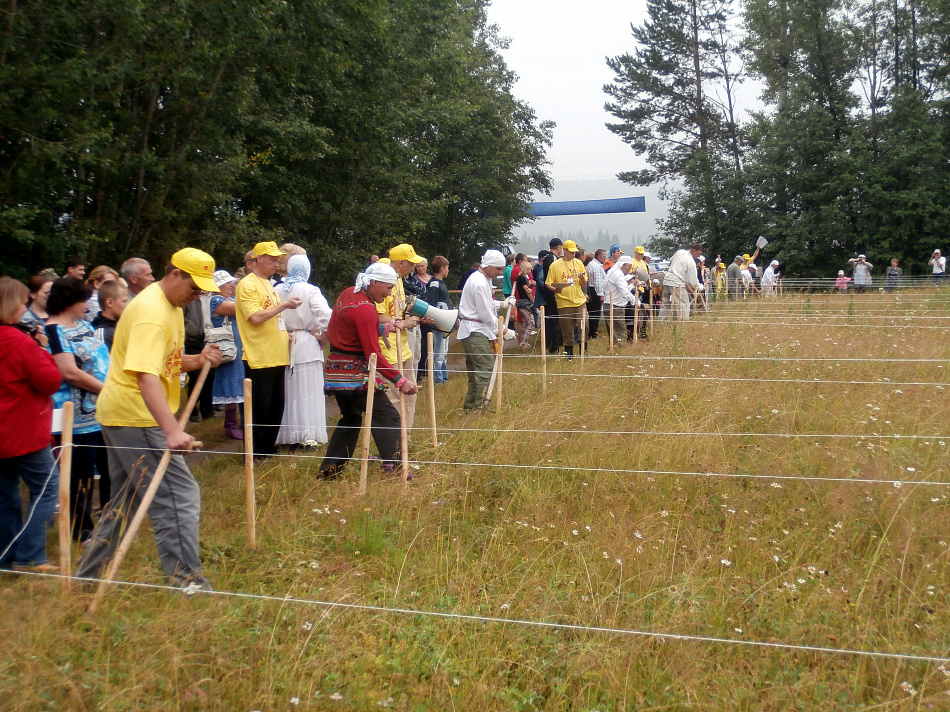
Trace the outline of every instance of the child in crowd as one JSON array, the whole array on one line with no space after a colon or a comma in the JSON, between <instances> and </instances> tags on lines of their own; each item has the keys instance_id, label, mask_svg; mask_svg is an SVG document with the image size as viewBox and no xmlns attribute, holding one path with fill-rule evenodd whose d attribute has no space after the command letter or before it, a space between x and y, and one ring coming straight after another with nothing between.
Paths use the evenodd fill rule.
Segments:
<instances>
[{"instance_id":1,"label":"child in crowd","mask_svg":"<svg viewBox=\"0 0 950 712\"><path fill-rule=\"evenodd\" d=\"M849 284L852 280L851 278L846 276L843 270L839 270L838 275L836 281L836 288L839 293L843 293L848 292Z\"/></svg>"},{"instance_id":2,"label":"child in crowd","mask_svg":"<svg viewBox=\"0 0 950 712\"><path fill-rule=\"evenodd\" d=\"M899 266L899 260L896 258L892 258L890 264L890 265L886 270L885 275L886 279L885 290L887 292L892 292L899 287L902 276L902 270Z\"/></svg>"},{"instance_id":3,"label":"child in crowd","mask_svg":"<svg viewBox=\"0 0 950 712\"><path fill-rule=\"evenodd\" d=\"M92 325L96 332L96 336L105 343L111 353L113 342L118 320L129 301L130 295L128 288L122 283L116 280L103 282L98 291L100 312L92 321Z\"/></svg>"}]
</instances>

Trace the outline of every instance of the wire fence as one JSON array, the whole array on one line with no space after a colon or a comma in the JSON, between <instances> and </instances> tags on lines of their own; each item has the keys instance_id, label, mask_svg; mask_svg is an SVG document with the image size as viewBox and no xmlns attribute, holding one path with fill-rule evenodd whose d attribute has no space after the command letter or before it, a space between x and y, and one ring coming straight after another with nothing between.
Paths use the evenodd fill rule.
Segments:
<instances>
[{"instance_id":1,"label":"wire fence","mask_svg":"<svg viewBox=\"0 0 950 712\"><path fill-rule=\"evenodd\" d=\"M588 634L647 637L663 640L746 646L830 655L843 655L950 664L950 659L936 653L912 653L813 646L785 642L744 640L709 636L478 615L447 611L425 610L216 590L199 594L246 600L268 601L391 615L420 616L458 621L578 631ZM908 469L911 479L840 476L779 475L762 472L727 472L585 466L570 463L530 462L486 462L452 459L407 459L413 467L452 468L505 468L521 471L648 476L685 477L726 480L742 479L765 482L771 487L782 489L782 483L845 483L868 486L883 485L898 489L905 487L948 487L950 481L923 478ZM663 437L786 439L813 439L816 445L836 440L934 442L944 446L950 435L909 433L845 433L682 431L607 429L591 429L580 426L572 429L475 427L438 427L440 439L448 434L487 433L506 435L574 437ZM733 357L711 356L620 354L585 357L596 363L604 359L620 362L718 363L722 362L763 363L869 364L873 363L935 365L941 368L950 360L937 358L781 357L762 355ZM738 382L845 385L943 388L950 384L938 381L844 380L837 379L758 378L670 375L655 375L644 371L636 374L584 373L583 378L603 378L672 381ZM298 451L294 453L277 453L276 459L321 460L322 453ZM181 591L176 587L126 581L113 581L124 586L162 590ZM244 451L204 450L205 455L247 458ZM501 370L502 375L539 377L544 374L535 371ZM74 444L70 447L103 447L107 449L143 451L147 449ZM820 284L792 286L787 281L784 287L808 290L823 288ZM504 358L540 358L533 354L505 353ZM950 316L921 317L935 322L950 321ZM928 299L928 303L950 305L948 299ZM722 323L702 312L704 319L700 323ZM64 578L56 575L18 572L22 575ZM429 427L409 427L409 431L431 432ZM251 429L281 426L265 424L250 424ZM949 324L916 327L939 329L950 328ZM849 315L820 317L827 320L853 317ZM335 459L361 462L361 456ZM471 373L464 369L451 369L452 373ZM791 316L775 312L776 319ZM742 318L734 323L754 323ZM894 319L889 315L881 314L880 319ZM84 579L92 583L100 579Z\"/></svg>"}]
</instances>

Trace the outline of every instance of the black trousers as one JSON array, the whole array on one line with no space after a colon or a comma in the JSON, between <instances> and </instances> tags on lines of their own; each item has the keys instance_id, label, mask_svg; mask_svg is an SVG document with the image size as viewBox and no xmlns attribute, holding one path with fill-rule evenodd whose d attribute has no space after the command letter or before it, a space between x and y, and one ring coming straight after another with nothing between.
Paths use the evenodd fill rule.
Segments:
<instances>
[{"instance_id":1,"label":"black trousers","mask_svg":"<svg viewBox=\"0 0 950 712\"><path fill-rule=\"evenodd\" d=\"M546 347L549 353L553 353L559 350L563 342L559 317L555 299L550 300L545 300L545 321Z\"/></svg>"},{"instance_id":2,"label":"black trousers","mask_svg":"<svg viewBox=\"0 0 950 712\"><path fill-rule=\"evenodd\" d=\"M276 441L283 414L285 397L285 384L284 377L286 366L252 369L245 360L245 377L252 380L252 420L253 452L255 457L266 457L276 454Z\"/></svg>"},{"instance_id":3,"label":"black trousers","mask_svg":"<svg viewBox=\"0 0 950 712\"><path fill-rule=\"evenodd\" d=\"M94 527L93 516L93 492L95 488L94 474L100 474L99 487L100 506L104 508L111 498L111 490L107 451L104 445L101 431L82 434L74 434L73 439L74 446L71 471L69 504L71 525L71 535L74 540L81 540L91 532ZM61 435L55 435L56 446L61 445Z\"/></svg>"},{"instance_id":4,"label":"black trousers","mask_svg":"<svg viewBox=\"0 0 950 712\"><path fill-rule=\"evenodd\" d=\"M591 289L589 293L589 300L587 309L588 315L588 338L595 338L598 333L598 328L601 317L603 299Z\"/></svg>"},{"instance_id":5,"label":"black trousers","mask_svg":"<svg viewBox=\"0 0 950 712\"><path fill-rule=\"evenodd\" d=\"M334 393L341 412L341 418L330 436L326 454L319 468L321 475L330 475L350 462L358 444L363 415L366 409L366 390L341 390ZM399 456L398 447L400 440L400 416L384 392L377 391L374 396L371 424L371 433L382 461L395 463Z\"/></svg>"}]
</instances>

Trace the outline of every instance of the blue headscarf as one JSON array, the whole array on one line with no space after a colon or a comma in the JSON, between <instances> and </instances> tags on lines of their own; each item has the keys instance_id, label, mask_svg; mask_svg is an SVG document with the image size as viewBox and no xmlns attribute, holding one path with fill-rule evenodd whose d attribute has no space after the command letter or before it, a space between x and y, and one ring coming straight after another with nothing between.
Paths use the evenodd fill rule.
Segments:
<instances>
[{"instance_id":1,"label":"blue headscarf","mask_svg":"<svg viewBox=\"0 0 950 712\"><path fill-rule=\"evenodd\" d=\"M311 266L307 256L298 254L290 257L287 264L287 276L282 283L286 286L288 290L296 283L306 283L309 279L311 271Z\"/></svg>"}]
</instances>

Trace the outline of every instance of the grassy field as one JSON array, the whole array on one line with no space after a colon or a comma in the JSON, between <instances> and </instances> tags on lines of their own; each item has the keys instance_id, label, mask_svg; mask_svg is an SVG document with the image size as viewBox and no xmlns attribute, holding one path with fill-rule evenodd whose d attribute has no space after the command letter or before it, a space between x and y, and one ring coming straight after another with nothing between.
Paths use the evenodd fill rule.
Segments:
<instances>
[{"instance_id":1,"label":"grassy field","mask_svg":"<svg viewBox=\"0 0 950 712\"><path fill-rule=\"evenodd\" d=\"M950 658L948 484L948 460L950 365L925 359L949 359L950 300L944 291L909 295L813 296L731 305L675 327L657 325L653 338L606 359L606 338L593 342L590 360L548 360L548 392L541 394L539 358L506 357L505 405L497 415L462 415L464 374L437 389L441 447L430 442L423 397L413 437L414 478L408 492L372 469L369 494L359 497L355 466L337 483L315 480L319 458L293 457L270 460L258 469L258 549L246 549L242 459L216 456L194 468L203 489L202 549L206 573L218 591L243 594L188 597L152 589L116 585L96 616L87 615L88 593L61 599L57 581L9 576L2 578L4 649L0 656L0 708L7 710L602 710L950 710L950 664L917 658ZM163 583L149 531L143 531L121 573L128 582ZM221 426L216 420L198 427L207 442ZM464 619L406 612L462 614Z\"/></svg>"}]
</instances>

